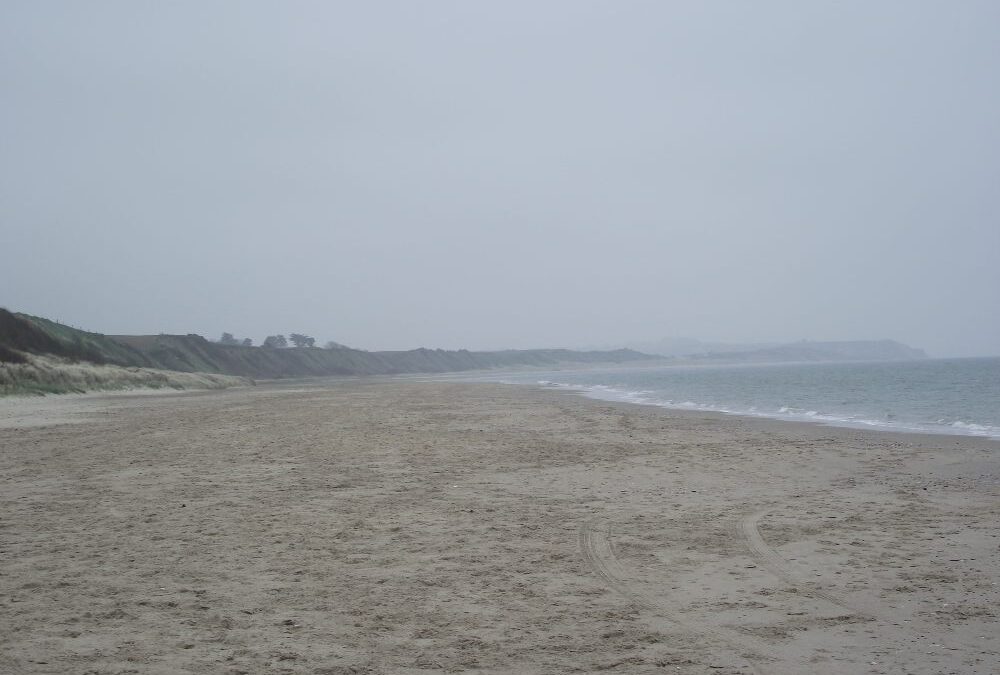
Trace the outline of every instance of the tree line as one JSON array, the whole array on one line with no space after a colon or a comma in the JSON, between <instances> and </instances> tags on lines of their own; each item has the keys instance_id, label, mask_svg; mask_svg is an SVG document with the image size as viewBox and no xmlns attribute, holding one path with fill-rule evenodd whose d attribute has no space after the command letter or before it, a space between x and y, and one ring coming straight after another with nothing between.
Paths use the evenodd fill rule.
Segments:
<instances>
[{"instance_id":1,"label":"tree line","mask_svg":"<svg viewBox=\"0 0 1000 675\"><path fill-rule=\"evenodd\" d=\"M275 349L286 348L291 344L297 348L315 348L315 338L304 334L296 333L291 333L287 338L281 334L267 336L261 346L265 348ZM231 346L243 346L248 347L253 346L253 340L249 338L239 339L229 332L224 332L218 341L219 344ZM329 340L323 348L328 349L341 349L345 346Z\"/></svg>"}]
</instances>

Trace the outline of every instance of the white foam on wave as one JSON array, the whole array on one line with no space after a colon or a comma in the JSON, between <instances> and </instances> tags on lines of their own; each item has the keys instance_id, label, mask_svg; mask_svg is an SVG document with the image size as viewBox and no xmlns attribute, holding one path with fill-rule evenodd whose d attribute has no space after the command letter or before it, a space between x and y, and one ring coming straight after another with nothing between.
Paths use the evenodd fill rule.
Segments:
<instances>
[{"instance_id":1,"label":"white foam on wave","mask_svg":"<svg viewBox=\"0 0 1000 675\"><path fill-rule=\"evenodd\" d=\"M953 428L965 431L972 435L977 435L986 436L994 438L1000 438L1000 427L996 426L971 423L960 421L950 423Z\"/></svg>"},{"instance_id":2,"label":"white foam on wave","mask_svg":"<svg viewBox=\"0 0 1000 675\"><path fill-rule=\"evenodd\" d=\"M859 416L835 415L815 410L782 406L773 411L762 411L755 406L744 408L735 408L719 404L706 404L687 400L680 402L656 397L654 391L628 390L606 385L580 385L540 380L538 384L547 388L576 392L589 398L682 410L694 410L789 421L803 421L843 427L902 432L974 436L1000 439L1000 427L959 421L949 423L939 419L936 423L910 423L871 419Z\"/></svg>"}]
</instances>

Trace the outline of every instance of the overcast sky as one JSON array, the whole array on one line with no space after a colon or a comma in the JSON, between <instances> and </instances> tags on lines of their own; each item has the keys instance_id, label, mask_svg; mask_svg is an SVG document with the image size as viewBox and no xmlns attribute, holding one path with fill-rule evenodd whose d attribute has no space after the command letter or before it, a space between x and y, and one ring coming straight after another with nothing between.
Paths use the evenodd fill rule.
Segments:
<instances>
[{"instance_id":1,"label":"overcast sky","mask_svg":"<svg viewBox=\"0 0 1000 675\"><path fill-rule=\"evenodd\" d=\"M104 333L234 333L239 337L298 331L364 348L580 346L676 336L735 341L897 338L939 356L1000 353L1000 2L951 2L579 2L47 2L6 0L0 7L0 305Z\"/></svg>"}]
</instances>

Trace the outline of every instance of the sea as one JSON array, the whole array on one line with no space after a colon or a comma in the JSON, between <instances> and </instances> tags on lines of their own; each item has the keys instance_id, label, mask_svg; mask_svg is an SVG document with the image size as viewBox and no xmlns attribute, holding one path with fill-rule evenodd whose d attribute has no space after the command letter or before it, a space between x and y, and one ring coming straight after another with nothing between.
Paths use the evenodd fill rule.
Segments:
<instances>
[{"instance_id":1,"label":"sea","mask_svg":"<svg viewBox=\"0 0 1000 675\"><path fill-rule=\"evenodd\" d=\"M474 376L476 380L537 385L577 393L591 398L684 410L696 410L878 430L979 436L1000 439L1000 357L983 358L935 359L885 362L712 365L669 365L658 367L593 368L584 370L526 371Z\"/></svg>"}]
</instances>

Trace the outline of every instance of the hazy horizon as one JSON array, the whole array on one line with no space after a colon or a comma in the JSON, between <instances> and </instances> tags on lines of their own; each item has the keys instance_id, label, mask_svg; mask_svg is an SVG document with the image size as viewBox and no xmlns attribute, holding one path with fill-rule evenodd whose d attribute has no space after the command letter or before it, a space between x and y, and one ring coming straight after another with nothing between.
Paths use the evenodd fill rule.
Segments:
<instances>
[{"instance_id":1,"label":"hazy horizon","mask_svg":"<svg viewBox=\"0 0 1000 675\"><path fill-rule=\"evenodd\" d=\"M216 340L223 331L259 342L268 334L298 332L364 349L587 347L686 337L723 343L895 339L938 356L1000 355L1000 93L995 84L1000 62L1000 5L990 2L764 3L552 2L542 4L245 2L141 4L123 2L7 2L0 9L0 248L0 306L108 334L197 333Z\"/></svg>"},{"instance_id":2,"label":"hazy horizon","mask_svg":"<svg viewBox=\"0 0 1000 675\"><path fill-rule=\"evenodd\" d=\"M660 354L654 347L657 343L698 342L709 352L739 351L791 345L802 342L875 341L890 340L923 350L920 345L915 345L889 336L836 340L826 340L822 338L805 338L777 340L768 342L741 342L729 340L702 339L691 336L664 336L660 338L645 337L598 344L584 343L544 344L522 347L500 346L471 348L459 345L447 348L452 350L469 349L476 351L499 351L511 349L556 349L561 348L585 351L604 351L626 348L654 355ZM191 330L111 332L73 323L51 316L41 317L78 329L108 335L123 336L164 334L181 335L196 334L217 343L222 334L207 334ZM252 341L252 346L262 346L265 338L271 335L281 335L287 338L294 332L298 332L314 338L316 347L323 347L333 339L314 335L308 331L286 331L277 330L258 336L229 333L239 342L248 336ZM342 346L369 351L393 351L425 348L434 349L442 347L432 344L403 347L372 348L364 345L347 344ZM997 353L970 354L962 355L927 353L929 358L1000 357ZM39 316L30 311L1 307L10 311ZM675 349L678 355L697 352L683 352Z\"/></svg>"}]
</instances>

